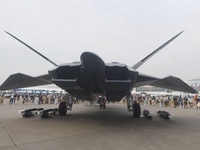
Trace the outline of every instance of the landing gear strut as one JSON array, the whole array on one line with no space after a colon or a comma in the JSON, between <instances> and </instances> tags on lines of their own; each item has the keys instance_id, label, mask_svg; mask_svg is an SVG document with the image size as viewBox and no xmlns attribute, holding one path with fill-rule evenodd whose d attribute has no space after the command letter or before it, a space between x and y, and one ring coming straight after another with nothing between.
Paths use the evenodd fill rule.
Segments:
<instances>
[{"instance_id":1,"label":"landing gear strut","mask_svg":"<svg viewBox=\"0 0 200 150\"><path fill-rule=\"evenodd\" d=\"M133 113L133 117L139 118L141 114L141 109L140 104L135 101L133 101L133 97L132 97L130 92L127 96L127 107L128 111L132 111Z\"/></svg>"},{"instance_id":2,"label":"landing gear strut","mask_svg":"<svg viewBox=\"0 0 200 150\"><path fill-rule=\"evenodd\" d=\"M72 110L73 103L73 99L71 95L66 95L65 99L67 100L65 101L60 102L58 111L60 115L61 116L65 116L67 114L67 110Z\"/></svg>"}]
</instances>

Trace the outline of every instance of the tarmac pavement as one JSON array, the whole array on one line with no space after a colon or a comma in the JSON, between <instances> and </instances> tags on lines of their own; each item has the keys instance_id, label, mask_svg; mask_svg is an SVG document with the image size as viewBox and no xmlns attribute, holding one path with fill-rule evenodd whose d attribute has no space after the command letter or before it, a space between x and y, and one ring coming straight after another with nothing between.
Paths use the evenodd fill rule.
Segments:
<instances>
[{"instance_id":1,"label":"tarmac pavement","mask_svg":"<svg viewBox=\"0 0 200 150\"><path fill-rule=\"evenodd\" d=\"M194 109L185 109L154 106L142 106L142 110L147 109L152 112L153 119L148 121L145 117L137 118L133 118L132 113L127 111L126 104L108 104L105 110L95 106L84 106L84 104L74 104L72 111L69 111L67 116L55 116L46 119L42 119L38 116L29 118L23 118L18 112L19 110L24 109L44 107L45 108L55 108L59 106L55 104L49 104L37 105L29 103L30 104L22 104L18 103L15 105L0 105L0 150L62 150L66 149L71 150L103 150L101 149L110 150L128 150L132 149L137 150L198 150L200 147L200 110ZM165 120L157 116L156 112L159 109L168 111L176 116L170 120Z\"/></svg>"}]
</instances>

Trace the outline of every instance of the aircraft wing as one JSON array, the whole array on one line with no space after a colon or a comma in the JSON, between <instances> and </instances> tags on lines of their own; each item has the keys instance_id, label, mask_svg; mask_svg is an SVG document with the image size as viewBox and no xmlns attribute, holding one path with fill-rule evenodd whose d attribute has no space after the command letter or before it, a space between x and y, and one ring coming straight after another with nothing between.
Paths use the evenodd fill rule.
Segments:
<instances>
[{"instance_id":1,"label":"aircraft wing","mask_svg":"<svg viewBox=\"0 0 200 150\"><path fill-rule=\"evenodd\" d=\"M134 87L145 86L145 85L149 85L162 88L170 89L172 90L185 92L190 93L198 93L198 92L183 81L179 78L173 76L169 76L162 79L157 78L143 75L139 75L138 78L138 79L135 84Z\"/></svg>"},{"instance_id":2,"label":"aircraft wing","mask_svg":"<svg viewBox=\"0 0 200 150\"><path fill-rule=\"evenodd\" d=\"M199 93L187 84L184 82L179 78L173 76L169 76L167 77L166 77L160 80L156 81L150 85L160 87L164 88L169 89L172 89L173 90L186 92L191 93Z\"/></svg>"},{"instance_id":3,"label":"aircraft wing","mask_svg":"<svg viewBox=\"0 0 200 150\"><path fill-rule=\"evenodd\" d=\"M48 74L40 76L34 77L30 76L20 73L15 73L17 74L13 74L8 77L0 87L0 90L5 90L19 88L29 87L36 86L44 85L53 84L51 81L50 76Z\"/></svg>"}]
</instances>

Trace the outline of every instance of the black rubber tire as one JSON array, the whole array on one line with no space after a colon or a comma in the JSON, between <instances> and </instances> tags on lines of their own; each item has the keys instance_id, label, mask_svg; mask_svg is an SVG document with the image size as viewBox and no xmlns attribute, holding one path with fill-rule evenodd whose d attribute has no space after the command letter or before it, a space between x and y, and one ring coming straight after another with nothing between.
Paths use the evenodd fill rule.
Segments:
<instances>
[{"instance_id":1,"label":"black rubber tire","mask_svg":"<svg viewBox=\"0 0 200 150\"><path fill-rule=\"evenodd\" d=\"M137 118L139 118L141 114L141 108L139 103L134 103L133 108L133 116Z\"/></svg>"},{"instance_id":2,"label":"black rubber tire","mask_svg":"<svg viewBox=\"0 0 200 150\"><path fill-rule=\"evenodd\" d=\"M67 102L60 102L58 111L60 116L65 116L67 112L66 103Z\"/></svg>"},{"instance_id":3,"label":"black rubber tire","mask_svg":"<svg viewBox=\"0 0 200 150\"><path fill-rule=\"evenodd\" d=\"M104 110L106 108L106 104L104 104L103 107Z\"/></svg>"}]
</instances>

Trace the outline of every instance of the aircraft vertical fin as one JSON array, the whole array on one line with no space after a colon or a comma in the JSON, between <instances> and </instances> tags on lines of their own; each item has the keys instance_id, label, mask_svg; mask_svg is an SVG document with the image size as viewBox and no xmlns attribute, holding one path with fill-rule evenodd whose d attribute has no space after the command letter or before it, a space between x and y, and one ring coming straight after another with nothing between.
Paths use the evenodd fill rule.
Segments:
<instances>
[{"instance_id":1,"label":"aircraft vertical fin","mask_svg":"<svg viewBox=\"0 0 200 150\"><path fill-rule=\"evenodd\" d=\"M10 33L6 31L5 32L18 41L33 51L48 61L55 66L59 66L51 60L49 59L45 56L36 50L25 43Z\"/></svg>"},{"instance_id":2,"label":"aircraft vertical fin","mask_svg":"<svg viewBox=\"0 0 200 150\"><path fill-rule=\"evenodd\" d=\"M184 30L182 31L176 35L166 42L151 53L140 61L133 66L131 67L136 70L137 69L142 65L150 58L162 49L170 43L175 39L183 32L184 32Z\"/></svg>"}]
</instances>

